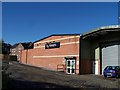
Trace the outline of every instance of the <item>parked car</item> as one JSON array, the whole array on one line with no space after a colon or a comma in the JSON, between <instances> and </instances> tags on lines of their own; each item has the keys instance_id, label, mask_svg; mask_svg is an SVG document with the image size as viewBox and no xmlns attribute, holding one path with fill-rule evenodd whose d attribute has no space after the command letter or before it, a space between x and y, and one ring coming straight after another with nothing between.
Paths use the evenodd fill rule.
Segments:
<instances>
[{"instance_id":1,"label":"parked car","mask_svg":"<svg viewBox=\"0 0 120 90\"><path fill-rule=\"evenodd\" d=\"M106 66L106 67L103 72L104 77L106 78L108 76L115 77L119 77L120 75L120 66Z\"/></svg>"}]
</instances>

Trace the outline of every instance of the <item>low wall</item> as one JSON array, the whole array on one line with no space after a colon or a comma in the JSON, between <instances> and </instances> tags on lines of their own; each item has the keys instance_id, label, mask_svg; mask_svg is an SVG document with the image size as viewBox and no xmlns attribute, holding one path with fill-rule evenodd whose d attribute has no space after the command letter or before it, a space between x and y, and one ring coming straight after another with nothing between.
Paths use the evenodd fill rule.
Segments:
<instances>
[{"instance_id":1,"label":"low wall","mask_svg":"<svg viewBox=\"0 0 120 90\"><path fill-rule=\"evenodd\" d=\"M2 54L1 56L1 60L10 60L10 55L8 54Z\"/></svg>"},{"instance_id":2,"label":"low wall","mask_svg":"<svg viewBox=\"0 0 120 90\"><path fill-rule=\"evenodd\" d=\"M17 56L12 56L8 54L0 54L0 60L6 60L17 61Z\"/></svg>"}]
</instances>

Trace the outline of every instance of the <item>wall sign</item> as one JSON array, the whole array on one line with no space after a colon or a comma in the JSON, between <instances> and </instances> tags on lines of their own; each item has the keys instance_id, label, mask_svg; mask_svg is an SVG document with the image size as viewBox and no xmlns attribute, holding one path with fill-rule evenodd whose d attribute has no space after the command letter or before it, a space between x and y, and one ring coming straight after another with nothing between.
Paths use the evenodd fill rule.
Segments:
<instances>
[{"instance_id":1,"label":"wall sign","mask_svg":"<svg viewBox=\"0 0 120 90\"><path fill-rule=\"evenodd\" d=\"M45 49L58 48L60 47L60 42L50 42L45 44Z\"/></svg>"},{"instance_id":2,"label":"wall sign","mask_svg":"<svg viewBox=\"0 0 120 90\"><path fill-rule=\"evenodd\" d=\"M76 57L65 57L65 60L76 60Z\"/></svg>"}]
</instances>

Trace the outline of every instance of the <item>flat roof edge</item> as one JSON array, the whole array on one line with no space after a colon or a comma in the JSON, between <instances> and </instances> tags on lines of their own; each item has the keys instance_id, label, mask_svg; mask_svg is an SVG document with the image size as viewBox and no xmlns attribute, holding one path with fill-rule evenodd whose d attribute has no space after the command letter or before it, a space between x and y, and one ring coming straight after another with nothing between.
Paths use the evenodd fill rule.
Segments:
<instances>
[{"instance_id":1,"label":"flat roof edge","mask_svg":"<svg viewBox=\"0 0 120 90\"><path fill-rule=\"evenodd\" d=\"M102 26L98 28L92 30L88 32L83 33L83 36L86 35L96 32L100 30L109 29L115 29L120 28L120 25L111 25L107 26Z\"/></svg>"}]
</instances>

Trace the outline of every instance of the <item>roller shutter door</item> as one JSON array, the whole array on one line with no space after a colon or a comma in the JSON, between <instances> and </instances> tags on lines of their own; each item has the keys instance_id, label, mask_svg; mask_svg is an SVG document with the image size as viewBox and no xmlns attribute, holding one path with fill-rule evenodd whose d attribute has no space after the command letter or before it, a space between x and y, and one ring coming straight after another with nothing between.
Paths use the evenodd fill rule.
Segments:
<instances>
[{"instance_id":1,"label":"roller shutter door","mask_svg":"<svg viewBox=\"0 0 120 90\"><path fill-rule=\"evenodd\" d=\"M106 46L102 48L102 75L103 73L104 68L108 65L118 65L118 46L120 45L104 45Z\"/></svg>"}]
</instances>

